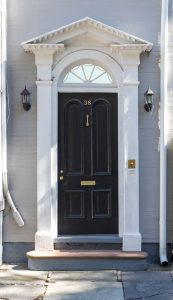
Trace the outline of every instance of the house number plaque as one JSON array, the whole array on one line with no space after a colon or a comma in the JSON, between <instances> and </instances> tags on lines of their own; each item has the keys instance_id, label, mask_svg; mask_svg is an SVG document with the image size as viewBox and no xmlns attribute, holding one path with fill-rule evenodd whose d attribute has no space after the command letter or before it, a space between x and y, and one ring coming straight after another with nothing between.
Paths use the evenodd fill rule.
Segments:
<instances>
[{"instance_id":1,"label":"house number plaque","mask_svg":"<svg viewBox=\"0 0 173 300\"><path fill-rule=\"evenodd\" d=\"M86 106L91 106L92 103L91 100L84 100L83 104Z\"/></svg>"}]
</instances>

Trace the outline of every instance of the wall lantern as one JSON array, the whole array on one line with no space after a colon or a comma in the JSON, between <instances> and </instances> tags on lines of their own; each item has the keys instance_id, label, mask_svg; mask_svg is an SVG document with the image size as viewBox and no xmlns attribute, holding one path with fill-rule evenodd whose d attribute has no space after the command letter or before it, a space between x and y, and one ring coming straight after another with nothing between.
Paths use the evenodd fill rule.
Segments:
<instances>
[{"instance_id":1,"label":"wall lantern","mask_svg":"<svg viewBox=\"0 0 173 300\"><path fill-rule=\"evenodd\" d=\"M145 99L144 109L147 111L145 112L150 112L152 110L153 106L153 98L154 94L152 90L149 88L148 89L144 94L144 101Z\"/></svg>"},{"instance_id":2,"label":"wall lantern","mask_svg":"<svg viewBox=\"0 0 173 300\"><path fill-rule=\"evenodd\" d=\"M25 85L25 89L22 91L20 95L21 95L21 99L23 107L25 111L29 111L31 107L30 100L30 94L31 94L26 88L26 87Z\"/></svg>"}]
</instances>

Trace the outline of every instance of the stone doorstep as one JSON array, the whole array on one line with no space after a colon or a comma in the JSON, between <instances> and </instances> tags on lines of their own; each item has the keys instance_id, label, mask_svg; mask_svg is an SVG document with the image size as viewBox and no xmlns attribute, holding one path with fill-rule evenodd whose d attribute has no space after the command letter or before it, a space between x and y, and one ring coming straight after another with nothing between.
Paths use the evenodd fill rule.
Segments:
<instances>
[{"instance_id":1,"label":"stone doorstep","mask_svg":"<svg viewBox=\"0 0 173 300\"><path fill-rule=\"evenodd\" d=\"M26 254L28 258L36 259L41 258L48 258L46 259L57 258L59 259L64 258L76 258L74 259L87 258L99 259L101 258L108 259L112 258L113 259L131 259L135 260L135 259L139 260L146 259L149 255L145 252L124 251L112 250L53 250L51 251L31 251Z\"/></svg>"},{"instance_id":2,"label":"stone doorstep","mask_svg":"<svg viewBox=\"0 0 173 300\"><path fill-rule=\"evenodd\" d=\"M146 270L148 267L147 258L148 254L145 252L127 252L115 250L53 250L51 251L31 251L27 253L28 261L28 268L32 270L47 270L51 271L55 270L59 270L63 271L70 270L76 271L81 270L85 271L98 270L127 270L131 271Z\"/></svg>"}]
</instances>

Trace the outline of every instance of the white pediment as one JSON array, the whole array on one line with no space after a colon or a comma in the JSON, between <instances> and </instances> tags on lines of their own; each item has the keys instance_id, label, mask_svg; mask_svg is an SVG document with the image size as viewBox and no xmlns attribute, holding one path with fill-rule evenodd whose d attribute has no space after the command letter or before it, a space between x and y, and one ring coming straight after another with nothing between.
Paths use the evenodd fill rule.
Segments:
<instances>
[{"instance_id":1,"label":"white pediment","mask_svg":"<svg viewBox=\"0 0 173 300\"><path fill-rule=\"evenodd\" d=\"M113 49L127 48L130 49L138 49L140 52L145 51L150 51L152 48L152 44L146 41L128 33L124 32L88 17L80 20L69 24L52 31L40 35L22 43L23 50L32 52L38 49L49 49L55 51L61 51L65 47L71 45L80 46L81 42L83 46L91 43L94 45L100 46L101 45L110 47Z\"/></svg>"}]
</instances>

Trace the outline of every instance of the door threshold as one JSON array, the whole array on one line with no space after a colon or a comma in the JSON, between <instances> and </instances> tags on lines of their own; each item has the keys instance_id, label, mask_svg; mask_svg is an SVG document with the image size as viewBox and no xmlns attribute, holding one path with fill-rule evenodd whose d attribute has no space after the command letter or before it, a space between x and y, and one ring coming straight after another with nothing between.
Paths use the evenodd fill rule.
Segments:
<instances>
[{"instance_id":1,"label":"door threshold","mask_svg":"<svg viewBox=\"0 0 173 300\"><path fill-rule=\"evenodd\" d=\"M107 234L97 234L95 235L68 235L62 236L64 235L59 235L58 237L54 239L54 243L113 243L111 244L118 243L122 243L122 239L119 235Z\"/></svg>"}]
</instances>

